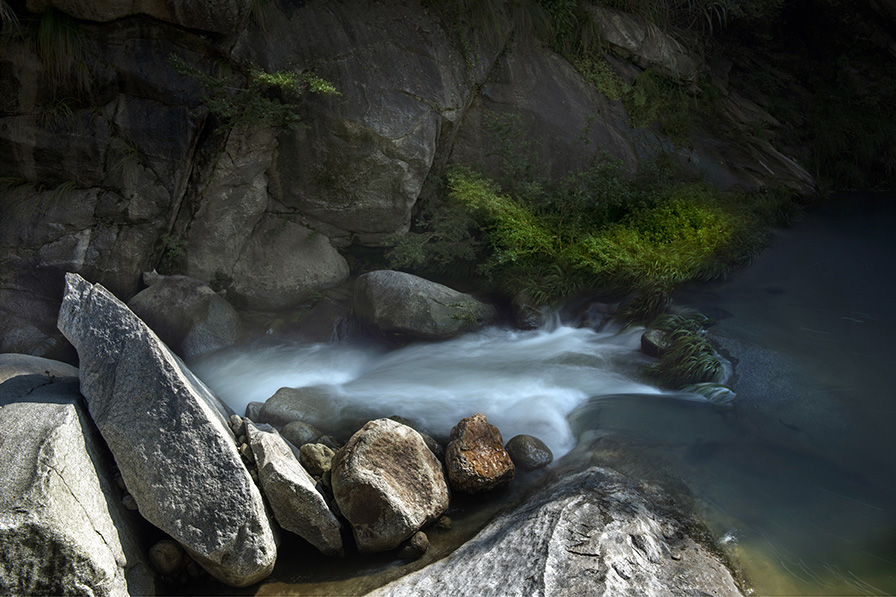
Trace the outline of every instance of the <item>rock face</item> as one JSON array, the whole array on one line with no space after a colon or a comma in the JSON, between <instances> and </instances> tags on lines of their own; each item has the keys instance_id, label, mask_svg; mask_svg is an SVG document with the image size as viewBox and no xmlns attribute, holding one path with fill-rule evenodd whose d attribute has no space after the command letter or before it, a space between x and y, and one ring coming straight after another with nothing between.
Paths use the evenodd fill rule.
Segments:
<instances>
[{"instance_id":1,"label":"rock face","mask_svg":"<svg viewBox=\"0 0 896 597\"><path fill-rule=\"evenodd\" d=\"M466 294L410 274L388 270L379 270L362 275L355 282L354 304L356 315L376 329L379 333L389 337L427 339L446 339L479 327L492 321L496 315L495 309Z\"/></svg>"},{"instance_id":2,"label":"rock face","mask_svg":"<svg viewBox=\"0 0 896 597\"><path fill-rule=\"evenodd\" d=\"M302 537L326 555L344 555L344 550L340 531L341 525L329 508L322 494L316 489L314 480L301 465L288 445L273 428L264 429L248 421L246 428L248 440L255 458L260 482L277 521L284 529Z\"/></svg>"},{"instance_id":3,"label":"rock face","mask_svg":"<svg viewBox=\"0 0 896 597\"><path fill-rule=\"evenodd\" d=\"M510 483L514 476L514 465L506 450L499 429L488 423L484 415L478 413L472 417L463 419L452 429L445 455L445 462L448 476L452 489L467 493L479 493L503 487Z\"/></svg>"},{"instance_id":4,"label":"rock face","mask_svg":"<svg viewBox=\"0 0 896 597\"><path fill-rule=\"evenodd\" d=\"M493 175L500 159L489 123L494 117L514 119L540 173L561 176L605 150L632 168L658 151L702 172L711 183L724 187L784 185L811 192L812 177L755 131L779 126L763 109L725 89L715 115L692 126L693 150L677 148L656 130L632 127L624 105L605 96L566 60L546 46L510 34L511 22L499 23L496 33L457 35L437 6L349 1L323 4L225 0L212 5L194 0L31 0L12 4L17 11L56 9L73 17L69 29L82 40L73 59L87 70L88 93L72 81L44 85L55 78L31 40L6 39L0 61L0 179L6 180L0 196L0 350L75 360L55 326L64 272L78 272L128 300L139 288L140 273L154 268L186 274L205 282L240 310L289 311L313 293L346 281L348 266L337 249L351 245L377 246L390 235L407 231L417 203L431 195L431 185L450 163L480 166ZM211 74L219 57L244 69L250 62L268 70L311 69L334 84L341 95L308 95L296 109L303 127L280 130L262 122L236 129L209 115L200 83L175 71L168 59L173 53ZM592 6L603 39L609 41L627 78L647 66L686 80L702 68L670 38L633 16Z\"/></svg>"},{"instance_id":5,"label":"rock face","mask_svg":"<svg viewBox=\"0 0 896 597\"><path fill-rule=\"evenodd\" d=\"M498 518L471 540L444 559L368 594L376 597L412 595L444 596L463 595L493 596L524 595L562 596L593 595L599 596L640 595L661 597L699 595L736 596L742 595L731 573L715 553L699 542L699 530L661 494L638 486L630 479L606 469L592 468L541 491L516 509Z\"/></svg>"},{"instance_id":6,"label":"rock face","mask_svg":"<svg viewBox=\"0 0 896 597\"><path fill-rule=\"evenodd\" d=\"M235 344L243 334L243 327L239 316L231 305L201 281L184 276L162 276L160 279L128 301L128 307L139 317L177 354L183 358L194 357Z\"/></svg>"},{"instance_id":7,"label":"rock face","mask_svg":"<svg viewBox=\"0 0 896 597\"><path fill-rule=\"evenodd\" d=\"M508 454L515 465L525 470L530 471L545 467L553 461L553 455L549 448L539 439L529 435L522 434L513 437L507 443L505 447Z\"/></svg>"},{"instance_id":8,"label":"rock face","mask_svg":"<svg viewBox=\"0 0 896 597\"><path fill-rule=\"evenodd\" d=\"M246 586L265 578L272 570L276 554L273 532L260 494L241 461L226 419L229 415L221 401L188 370L128 308L101 286L90 284L76 274L69 274L59 320L59 328L79 352L81 390L87 400L89 411L114 456L129 491L143 516L183 545L189 554L216 578L231 585Z\"/></svg>"},{"instance_id":9,"label":"rock face","mask_svg":"<svg viewBox=\"0 0 896 597\"><path fill-rule=\"evenodd\" d=\"M248 20L251 4L249 0L231 0L209 4L198 0L185 0L173 3L162 0L102 0L98 1L72 0L27 0L26 6L29 11L40 12L52 7L60 10L78 19L106 22L137 14L143 14L186 27L224 34L230 34L242 28Z\"/></svg>"},{"instance_id":10,"label":"rock face","mask_svg":"<svg viewBox=\"0 0 896 597\"><path fill-rule=\"evenodd\" d=\"M307 126L281 132L271 168L271 196L286 211L299 212L314 227L325 232L338 245L352 242L375 245L387 234L408 230L412 209L442 145L446 145L480 82L500 49L500 43L485 47L471 39L475 59L464 61L450 33L440 23L436 10L417 10L415 6L350 2L326 5L311 3L272 6L272 17L266 31L246 29L233 52L239 59L267 65L273 70L313 64L316 72L335 83L342 95L308 102L303 108Z\"/></svg>"},{"instance_id":11,"label":"rock face","mask_svg":"<svg viewBox=\"0 0 896 597\"><path fill-rule=\"evenodd\" d=\"M692 81L698 73L698 64L687 52L683 45L641 17L603 6L591 5L588 8L603 40L618 54L631 58L634 63L642 68L656 67L672 78L684 81Z\"/></svg>"},{"instance_id":12,"label":"rock face","mask_svg":"<svg viewBox=\"0 0 896 597\"><path fill-rule=\"evenodd\" d=\"M122 505L109 471L110 462L95 427L84 409L78 389L77 370L64 364L36 357L0 354L0 458L4 471L0 478L0 594L84 594L118 596L156 593L155 579L140 550L136 523Z\"/></svg>"},{"instance_id":13,"label":"rock face","mask_svg":"<svg viewBox=\"0 0 896 597\"><path fill-rule=\"evenodd\" d=\"M374 552L394 549L422 527L438 518L449 506L449 493L441 466L418 433L411 428L389 419L379 419L366 423L334 457L331 473L333 493L340 510L351 525L360 552Z\"/></svg>"}]
</instances>

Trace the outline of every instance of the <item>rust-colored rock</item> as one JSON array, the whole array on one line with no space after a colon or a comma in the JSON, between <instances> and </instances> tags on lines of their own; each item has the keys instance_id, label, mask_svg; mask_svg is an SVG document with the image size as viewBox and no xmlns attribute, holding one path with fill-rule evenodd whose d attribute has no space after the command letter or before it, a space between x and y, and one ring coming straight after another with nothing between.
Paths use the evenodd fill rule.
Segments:
<instances>
[{"instance_id":1,"label":"rust-colored rock","mask_svg":"<svg viewBox=\"0 0 896 597\"><path fill-rule=\"evenodd\" d=\"M478 413L472 417L462 419L452 430L446 452L445 461L450 485L452 489L467 493L477 493L489 491L506 486L514 478L514 464L506 451L499 429L488 423L485 416Z\"/></svg>"}]
</instances>

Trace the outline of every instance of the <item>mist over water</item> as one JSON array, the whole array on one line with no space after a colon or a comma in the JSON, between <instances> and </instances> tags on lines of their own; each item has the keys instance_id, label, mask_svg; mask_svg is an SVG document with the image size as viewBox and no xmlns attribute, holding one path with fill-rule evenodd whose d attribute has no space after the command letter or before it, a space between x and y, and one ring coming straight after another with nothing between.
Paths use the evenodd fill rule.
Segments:
<instances>
[{"instance_id":1,"label":"mist over water","mask_svg":"<svg viewBox=\"0 0 896 597\"><path fill-rule=\"evenodd\" d=\"M659 394L660 390L639 380L639 366L645 361L639 351L640 328L599 332L562 325L556 318L552 324L541 330L521 331L494 327L443 342L411 344L395 350L350 344L303 344L284 340L275 344L264 341L212 355L192 365L193 370L235 411L242 414L250 401L264 401L282 387L300 388L313 387L325 391L344 413L356 413L359 419L397 415L407 418L434 436L444 438L459 420L479 412L500 429L505 440L523 432L541 438L558 458L573 448L575 441L566 415L590 397L624 393Z\"/></svg>"}]
</instances>

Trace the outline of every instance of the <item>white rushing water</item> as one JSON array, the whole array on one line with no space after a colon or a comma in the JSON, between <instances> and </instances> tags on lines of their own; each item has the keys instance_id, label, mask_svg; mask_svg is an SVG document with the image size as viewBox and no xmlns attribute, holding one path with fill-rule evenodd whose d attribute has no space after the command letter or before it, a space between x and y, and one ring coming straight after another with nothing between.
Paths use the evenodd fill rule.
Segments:
<instances>
[{"instance_id":1,"label":"white rushing water","mask_svg":"<svg viewBox=\"0 0 896 597\"><path fill-rule=\"evenodd\" d=\"M575 441L565 416L591 396L632 393L657 394L661 391L640 381L638 371L643 360L639 350L640 328L599 332L584 328L572 328L556 323L544 329L530 331L490 328L445 342L412 344L392 351L349 344L256 343L212 355L192 364L192 369L235 411L242 414L250 401L264 401L282 387L301 388L314 387L335 402L343 413L355 413L360 418L398 415L410 419L435 436L445 437L460 419L480 412L499 428L505 440L523 432L543 439L557 458L572 449ZM326 422L311 422L325 428Z\"/></svg>"}]
</instances>

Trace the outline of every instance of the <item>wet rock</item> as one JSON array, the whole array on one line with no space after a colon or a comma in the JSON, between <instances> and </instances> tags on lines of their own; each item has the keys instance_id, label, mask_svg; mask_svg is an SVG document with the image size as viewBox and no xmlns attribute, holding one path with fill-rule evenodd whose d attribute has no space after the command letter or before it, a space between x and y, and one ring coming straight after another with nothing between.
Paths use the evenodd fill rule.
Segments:
<instances>
[{"instance_id":1,"label":"wet rock","mask_svg":"<svg viewBox=\"0 0 896 597\"><path fill-rule=\"evenodd\" d=\"M380 270L361 275L355 282L354 306L356 315L385 337L395 339L446 339L480 327L494 320L496 313L494 308L466 294L410 274L388 270Z\"/></svg>"},{"instance_id":2,"label":"wet rock","mask_svg":"<svg viewBox=\"0 0 896 597\"><path fill-rule=\"evenodd\" d=\"M0 477L0 595L71 594L115 595L156 594L155 578L139 546L139 522L122 507L104 445L82 403L76 369L68 365L28 355L0 354L0 461L4 470Z\"/></svg>"},{"instance_id":3,"label":"wet rock","mask_svg":"<svg viewBox=\"0 0 896 597\"><path fill-rule=\"evenodd\" d=\"M150 327L175 353L184 358L191 358L232 345L238 341L243 333L242 323L234 308L202 281L184 276L165 276L133 297L128 303L128 307Z\"/></svg>"},{"instance_id":4,"label":"wet rock","mask_svg":"<svg viewBox=\"0 0 896 597\"><path fill-rule=\"evenodd\" d=\"M323 435L317 428L303 421L293 421L283 426L281 430L281 434L287 441L300 448L305 444L314 442Z\"/></svg>"},{"instance_id":5,"label":"wet rock","mask_svg":"<svg viewBox=\"0 0 896 597\"><path fill-rule=\"evenodd\" d=\"M326 473L330 471L332 467L332 461L335 455L333 449L322 444L307 443L301 446L300 451L299 461L304 468L314 477L321 477Z\"/></svg>"},{"instance_id":6,"label":"wet rock","mask_svg":"<svg viewBox=\"0 0 896 597\"><path fill-rule=\"evenodd\" d=\"M290 448L275 430L248 423L246 427L257 465L259 479L275 517L281 527L302 537L326 555L343 555L344 551L340 531L341 525L329 508L323 496L316 488L316 482L300 464Z\"/></svg>"},{"instance_id":7,"label":"wet rock","mask_svg":"<svg viewBox=\"0 0 896 597\"><path fill-rule=\"evenodd\" d=\"M447 557L370 593L372 597L483 595L594 595L598 596L637 595L664 597L671 595L699 595L742 596L734 577L714 551L700 542L701 530L688 516L678 511L668 497L655 489L640 487L635 481L607 469L592 468L543 489L515 509L495 519L473 539ZM687 551L688 557L677 559L673 556Z\"/></svg>"},{"instance_id":8,"label":"wet rock","mask_svg":"<svg viewBox=\"0 0 896 597\"><path fill-rule=\"evenodd\" d=\"M472 417L463 419L452 429L445 455L445 464L452 489L466 493L477 493L489 491L503 487L510 483L514 475L514 465L506 450L499 429L488 423L484 415L478 413Z\"/></svg>"},{"instance_id":9,"label":"wet rock","mask_svg":"<svg viewBox=\"0 0 896 597\"><path fill-rule=\"evenodd\" d=\"M322 427L338 433L352 428L357 418L366 415L362 406L361 412L345 413L326 387L284 388L279 389L274 395L265 402L260 411L258 421L280 427L296 421L301 421L318 428ZM373 413L373 409L369 408L366 412ZM319 436L316 440L324 443Z\"/></svg>"},{"instance_id":10,"label":"wet rock","mask_svg":"<svg viewBox=\"0 0 896 597\"><path fill-rule=\"evenodd\" d=\"M530 471L542 468L551 463L553 459L553 455L549 448L539 439L529 435L522 434L513 437L507 443L505 448L511 459L515 465L525 470Z\"/></svg>"},{"instance_id":11,"label":"wet rock","mask_svg":"<svg viewBox=\"0 0 896 597\"><path fill-rule=\"evenodd\" d=\"M656 357L660 357L668 350L671 345L669 334L663 330L655 329L648 329L641 335L641 347L642 351L649 356Z\"/></svg>"},{"instance_id":12,"label":"wet rock","mask_svg":"<svg viewBox=\"0 0 896 597\"><path fill-rule=\"evenodd\" d=\"M426 524L435 520L448 508L449 492L441 466L418 433L409 427L388 419L379 419L366 423L334 457L331 473L333 494L340 510L351 525L360 552L374 552L394 549Z\"/></svg>"},{"instance_id":13,"label":"wet rock","mask_svg":"<svg viewBox=\"0 0 896 597\"><path fill-rule=\"evenodd\" d=\"M519 329L528 330L536 329L541 327L545 324L545 319L544 315L535 302L527 294L517 294L513 299L511 303L511 307L515 323Z\"/></svg>"},{"instance_id":14,"label":"wet rock","mask_svg":"<svg viewBox=\"0 0 896 597\"><path fill-rule=\"evenodd\" d=\"M423 556L430 547L430 543L426 534L419 530L398 549L397 555L401 560L410 561L416 560Z\"/></svg>"},{"instance_id":15,"label":"wet rock","mask_svg":"<svg viewBox=\"0 0 896 597\"><path fill-rule=\"evenodd\" d=\"M80 359L80 386L90 413L113 454L127 486L139 506L140 514L180 543L197 562L222 582L236 586L247 586L264 578L271 573L276 555L273 531L260 493L243 464L228 425L229 412L220 400L125 306L100 285L92 285L76 274L68 274L58 326L77 349Z\"/></svg>"}]
</instances>

